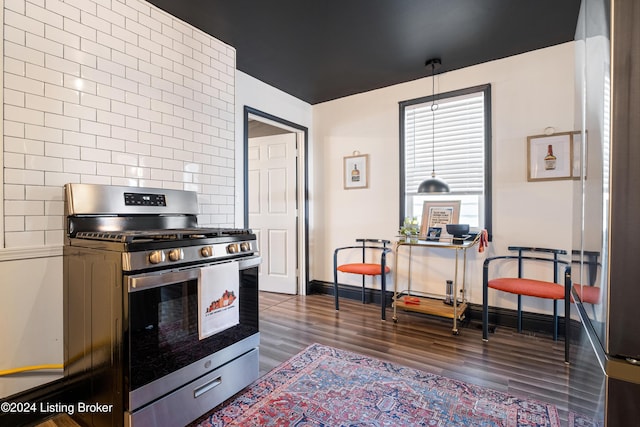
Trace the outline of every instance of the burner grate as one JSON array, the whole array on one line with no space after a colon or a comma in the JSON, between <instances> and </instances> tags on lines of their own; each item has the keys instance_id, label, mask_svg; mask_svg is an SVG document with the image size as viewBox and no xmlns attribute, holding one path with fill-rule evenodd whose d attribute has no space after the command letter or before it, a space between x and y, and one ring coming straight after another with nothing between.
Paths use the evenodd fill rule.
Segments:
<instances>
[{"instance_id":1,"label":"burner grate","mask_svg":"<svg viewBox=\"0 0 640 427\"><path fill-rule=\"evenodd\" d=\"M122 233L98 232L77 232L76 237L83 239L87 239L107 241L120 242L127 242L127 235Z\"/></svg>"}]
</instances>

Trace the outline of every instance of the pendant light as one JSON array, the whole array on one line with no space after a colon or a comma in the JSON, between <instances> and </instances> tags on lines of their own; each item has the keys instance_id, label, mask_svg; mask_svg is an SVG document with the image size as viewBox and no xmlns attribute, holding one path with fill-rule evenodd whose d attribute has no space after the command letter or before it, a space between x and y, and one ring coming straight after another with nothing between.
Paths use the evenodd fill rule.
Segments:
<instances>
[{"instance_id":1,"label":"pendant light","mask_svg":"<svg viewBox=\"0 0 640 427\"><path fill-rule=\"evenodd\" d=\"M432 117L432 171L431 178L422 181L418 187L417 192L420 194L447 193L451 192L448 185L445 181L436 177L435 168L435 113L438 108L435 98L435 70L441 66L441 60L438 58L434 58L426 61L425 66L431 68L432 76L432 103L431 107Z\"/></svg>"}]
</instances>

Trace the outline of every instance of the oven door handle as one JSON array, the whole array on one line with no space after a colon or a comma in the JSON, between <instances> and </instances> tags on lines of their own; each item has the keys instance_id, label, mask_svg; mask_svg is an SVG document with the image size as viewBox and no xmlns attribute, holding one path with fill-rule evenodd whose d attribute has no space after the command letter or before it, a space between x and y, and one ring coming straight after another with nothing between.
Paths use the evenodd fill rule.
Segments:
<instances>
[{"instance_id":1,"label":"oven door handle","mask_svg":"<svg viewBox=\"0 0 640 427\"><path fill-rule=\"evenodd\" d=\"M186 269L149 273L127 277L128 292L134 292L149 289L179 282L198 279L200 268L208 266L213 264L200 265L200 266L185 268ZM226 262L237 262L240 271L259 266L262 260L261 256L258 255L250 257L225 261Z\"/></svg>"}]
</instances>

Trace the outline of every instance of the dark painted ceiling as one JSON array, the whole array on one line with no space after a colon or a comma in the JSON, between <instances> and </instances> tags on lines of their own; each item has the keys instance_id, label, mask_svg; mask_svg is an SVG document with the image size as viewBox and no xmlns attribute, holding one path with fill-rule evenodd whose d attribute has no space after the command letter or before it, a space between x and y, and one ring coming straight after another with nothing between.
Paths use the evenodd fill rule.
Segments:
<instances>
[{"instance_id":1,"label":"dark painted ceiling","mask_svg":"<svg viewBox=\"0 0 640 427\"><path fill-rule=\"evenodd\" d=\"M236 63L239 70L304 101L314 104L431 75L424 65L427 59L439 56L442 60L441 73L574 40L580 0L240 0L150 0L151 3L236 48Z\"/></svg>"}]
</instances>

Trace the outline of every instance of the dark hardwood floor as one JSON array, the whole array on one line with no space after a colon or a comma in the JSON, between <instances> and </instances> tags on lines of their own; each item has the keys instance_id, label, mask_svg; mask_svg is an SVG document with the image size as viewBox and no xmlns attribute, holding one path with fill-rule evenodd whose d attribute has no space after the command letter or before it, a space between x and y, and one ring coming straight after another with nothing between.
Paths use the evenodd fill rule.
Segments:
<instances>
[{"instance_id":1,"label":"dark hardwood floor","mask_svg":"<svg viewBox=\"0 0 640 427\"><path fill-rule=\"evenodd\" d=\"M516 330L499 326L487 342L483 342L480 324L470 323L460 329L460 335L454 336L451 330L451 321L419 314L399 311L397 324L392 321L392 309L388 309L386 321L381 321L379 305L344 299L340 300L340 311L334 311L333 297L328 295L293 296L261 293L261 324L260 371L264 374L314 342L353 351L418 369L494 389L517 396L532 398L557 405L564 426L567 422L568 401L571 394L571 408L591 417L595 409L595 397L600 391L600 382L591 382L590 375L581 375L586 379L569 384L569 371L575 367L564 364L564 340L554 342L551 335L519 334ZM573 344L572 352L577 350Z\"/></svg>"},{"instance_id":2,"label":"dark hardwood floor","mask_svg":"<svg viewBox=\"0 0 640 427\"><path fill-rule=\"evenodd\" d=\"M563 425L567 425L569 394L574 409L578 407L583 414L590 416L595 408L592 394L600 392L597 384L591 384L588 379L581 383L569 382L569 371L574 368L564 363L564 343L561 339L555 343L550 335L520 334L510 328L499 327L486 343L482 341L480 325L471 323L462 327L458 336L452 335L450 321L414 313L398 312L398 324L391 321L392 310L388 308L387 321L381 321L379 305L344 299L340 300L342 310L335 312L331 295L294 296L261 292L260 299L260 374L266 373L313 343L317 343L345 349L429 372L484 386L517 396L540 400L557 405Z\"/></svg>"}]
</instances>

